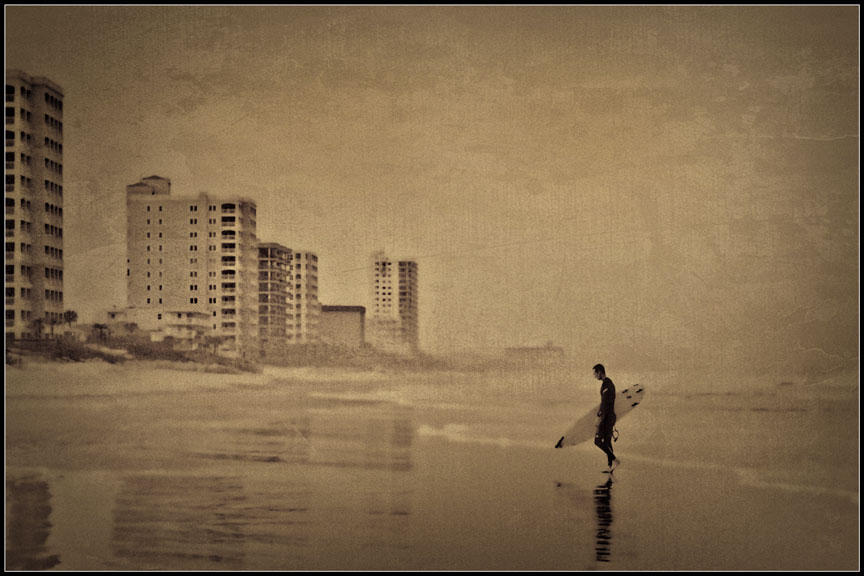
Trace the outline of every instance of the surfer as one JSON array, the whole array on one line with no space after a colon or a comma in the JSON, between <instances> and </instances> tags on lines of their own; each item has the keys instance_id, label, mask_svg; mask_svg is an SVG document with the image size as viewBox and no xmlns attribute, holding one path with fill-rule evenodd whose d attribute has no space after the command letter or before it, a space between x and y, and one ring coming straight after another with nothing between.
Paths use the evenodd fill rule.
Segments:
<instances>
[{"instance_id":1,"label":"surfer","mask_svg":"<svg viewBox=\"0 0 864 576\"><path fill-rule=\"evenodd\" d=\"M597 415L599 419L594 443L606 454L610 473L621 463L615 456L612 447L612 438L616 417L614 409L616 391L613 381L606 376L605 368L602 364L598 364L593 367L594 377L602 382L601 387L601 401Z\"/></svg>"}]
</instances>

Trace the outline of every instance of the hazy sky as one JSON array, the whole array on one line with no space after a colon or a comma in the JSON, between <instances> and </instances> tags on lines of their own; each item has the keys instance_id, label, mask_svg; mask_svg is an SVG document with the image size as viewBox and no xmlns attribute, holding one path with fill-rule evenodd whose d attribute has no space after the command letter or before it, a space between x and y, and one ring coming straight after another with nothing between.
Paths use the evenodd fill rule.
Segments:
<instances>
[{"instance_id":1,"label":"hazy sky","mask_svg":"<svg viewBox=\"0 0 864 576\"><path fill-rule=\"evenodd\" d=\"M421 344L427 350L542 344L552 340L576 356L639 367L703 360L719 368L756 362L822 364L857 356L858 318L859 7L351 7L6 7L6 66L49 77L65 89L65 304L86 319L110 304L125 304L125 185L155 173L172 179L174 193L240 194L258 200L258 238L316 252L320 259L320 297L324 304L368 305L370 253L382 247L393 257L419 261Z\"/></svg>"}]
</instances>

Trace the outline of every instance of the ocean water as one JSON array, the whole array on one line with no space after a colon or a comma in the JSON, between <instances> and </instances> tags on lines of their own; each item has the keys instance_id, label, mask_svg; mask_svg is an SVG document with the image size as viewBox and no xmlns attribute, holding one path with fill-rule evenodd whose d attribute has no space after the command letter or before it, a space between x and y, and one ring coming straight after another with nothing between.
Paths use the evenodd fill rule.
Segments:
<instances>
[{"instance_id":1,"label":"ocean water","mask_svg":"<svg viewBox=\"0 0 864 576\"><path fill-rule=\"evenodd\" d=\"M664 374L610 374L619 388L640 382L646 389L645 402L620 421L616 450L623 463L611 478L603 473L606 458L590 443L557 451L552 447L571 422L598 403L600 385L588 375L565 370L412 373L401 374L269 369L262 375L228 376L129 366L45 364L7 371L7 568L35 567L76 570L201 569L491 570L676 569L855 569L858 565L858 375L843 375L817 383L764 381Z\"/></svg>"}]
</instances>

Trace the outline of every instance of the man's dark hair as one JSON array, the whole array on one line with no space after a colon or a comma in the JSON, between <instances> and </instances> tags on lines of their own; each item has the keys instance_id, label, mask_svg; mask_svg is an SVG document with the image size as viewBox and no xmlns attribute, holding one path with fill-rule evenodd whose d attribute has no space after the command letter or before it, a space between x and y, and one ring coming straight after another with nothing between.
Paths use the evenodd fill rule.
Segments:
<instances>
[{"instance_id":1,"label":"man's dark hair","mask_svg":"<svg viewBox=\"0 0 864 576\"><path fill-rule=\"evenodd\" d=\"M593 368L594 371L599 371L600 373L605 375L605 367L602 365L604 364L596 364Z\"/></svg>"}]
</instances>

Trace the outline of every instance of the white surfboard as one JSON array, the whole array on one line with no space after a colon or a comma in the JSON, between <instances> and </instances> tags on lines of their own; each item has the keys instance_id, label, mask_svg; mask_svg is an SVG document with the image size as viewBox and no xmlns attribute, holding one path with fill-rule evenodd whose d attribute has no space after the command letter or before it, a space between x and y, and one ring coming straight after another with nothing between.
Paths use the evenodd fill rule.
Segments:
<instances>
[{"instance_id":1,"label":"white surfboard","mask_svg":"<svg viewBox=\"0 0 864 576\"><path fill-rule=\"evenodd\" d=\"M577 445L583 442L594 439L599 421L597 415L600 405L599 402L595 407L581 417L568 429L557 443L555 448L560 448ZM640 383L617 391L615 401L614 409L616 416L616 422L642 402L645 390Z\"/></svg>"}]
</instances>

